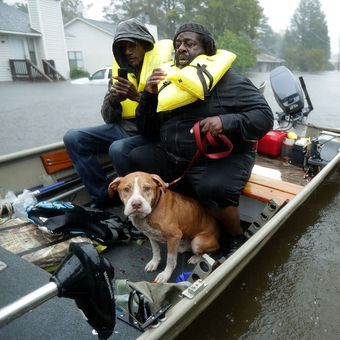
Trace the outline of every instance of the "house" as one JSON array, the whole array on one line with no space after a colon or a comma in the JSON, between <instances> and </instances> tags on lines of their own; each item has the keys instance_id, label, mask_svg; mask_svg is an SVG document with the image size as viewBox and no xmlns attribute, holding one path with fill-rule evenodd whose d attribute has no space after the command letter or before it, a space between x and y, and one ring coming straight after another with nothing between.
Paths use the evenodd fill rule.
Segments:
<instances>
[{"instance_id":1,"label":"house","mask_svg":"<svg viewBox=\"0 0 340 340\"><path fill-rule=\"evenodd\" d=\"M40 76L51 81L50 73L65 78L69 78L69 69L60 4L60 0L28 0L28 14L21 11L0 1L0 81L9 81L15 79L24 79L30 76Z\"/></svg>"},{"instance_id":2,"label":"house","mask_svg":"<svg viewBox=\"0 0 340 340\"><path fill-rule=\"evenodd\" d=\"M286 60L277 58L268 54L258 54L256 58L256 62L255 66L250 70L253 72L269 72L271 71L278 66L282 65L286 62L284 61Z\"/></svg>"},{"instance_id":3,"label":"house","mask_svg":"<svg viewBox=\"0 0 340 340\"><path fill-rule=\"evenodd\" d=\"M68 79L70 68L77 68L85 70L91 73L102 67L112 65L112 45L116 24L82 18L76 18L63 25L60 4L60 0L28 0L28 14L4 3L0 0L0 81L8 81L22 79L40 79L44 78L51 81L55 79ZM157 41L158 37L156 25L146 25Z\"/></svg>"},{"instance_id":4,"label":"house","mask_svg":"<svg viewBox=\"0 0 340 340\"><path fill-rule=\"evenodd\" d=\"M64 25L66 43L67 47L69 63L71 68L80 68L92 73L99 68L105 66L111 66L113 58L112 51L112 43L116 28L116 25L112 23L87 19L78 17L73 19ZM154 25L147 25L148 29L157 41L157 27Z\"/></svg>"}]
</instances>

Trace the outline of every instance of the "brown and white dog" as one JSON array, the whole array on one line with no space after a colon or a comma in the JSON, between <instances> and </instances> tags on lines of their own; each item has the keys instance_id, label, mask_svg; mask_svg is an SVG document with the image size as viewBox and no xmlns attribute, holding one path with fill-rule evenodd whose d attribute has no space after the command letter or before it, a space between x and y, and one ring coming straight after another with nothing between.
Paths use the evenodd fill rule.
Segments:
<instances>
[{"instance_id":1,"label":"brown and white dog","mask_svg":"<svg viewBox=\"0 0 340 340\"><path fill-rule=\"evenodd\" d=\"M155 282L168 282L177 263L177 253L186 251L191 249L195 255L190 258L188 262L193 264L197 263L201 255L206 252L213 252L219 249L219 227L217 221L208 213L206 209L193 199L171 191L167 190L167 186L159 176L142 172L133 172L124 177L119 177L112 181L109 186L109 192L112 196L117 189L124 206L124 214L129 217L135 227L141 231L149 238L152 249L152 259L145 267L145 271L155 271L157 268L161 259L159 242L167 242L167 262L165 270L157 275Z\"/></svg>"}]
</instances>

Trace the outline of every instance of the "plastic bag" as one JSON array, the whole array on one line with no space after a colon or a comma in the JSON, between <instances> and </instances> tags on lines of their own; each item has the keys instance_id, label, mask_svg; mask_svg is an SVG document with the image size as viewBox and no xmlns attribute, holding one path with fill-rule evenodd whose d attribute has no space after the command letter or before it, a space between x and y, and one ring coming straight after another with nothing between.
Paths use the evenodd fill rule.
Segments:
<instances>
[{"instance_id":1,"label":"plastic bag","mask_svg":"<svg viewBox=\"0 0 340 340\"><path fill-rule=\"evenodd\" d=\"M19 218L19 217L27 219L27 209L32 206L33 206L37 203L37 199L34 195L34 193L26 189L24 189L24 190L20 195L16 196L14 192L10 191L5 195L5 198L0 200L0 205L11 204L12 206L14 211L15 217Z\"/></svg>"}]
</instances>

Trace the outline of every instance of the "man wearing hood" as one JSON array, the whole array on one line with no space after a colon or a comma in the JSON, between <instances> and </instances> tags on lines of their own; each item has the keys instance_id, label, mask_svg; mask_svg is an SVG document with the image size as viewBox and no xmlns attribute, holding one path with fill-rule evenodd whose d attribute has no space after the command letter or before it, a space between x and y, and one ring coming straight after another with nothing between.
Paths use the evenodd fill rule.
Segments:
<instances>
[{"instance_id":1,"label":"man wearing hood","mask_svg":"<svg viewBox=\"0 0 340 340\"><path fill-rule=\"evenodd\" d=\"M147 79L155 67L159 67L162 63L170 60L172 48L170 48L171 42L165 40L157 50L153 37L145 25L133 18L120 23L117 27L113 42L112 48L114 59L112 72L113 78L109 83L109 88L106 94L102 105L101 112L105 124L94 127L68 130L64 137L64 143L69 155L78 174L94 202L93 207L103 208L110 203L107 193L108 185L110 181L97 159L97 155L108 153L111 161L118 175L124 175L129 172L126 159L130 150L137 146L143 145L149 140L145 137L138 135L135 123L135 111ZM127 70L127 77L118 76L118 68ZM121 142L129 137L128 142Z\"/></svg>"}]
</instances>

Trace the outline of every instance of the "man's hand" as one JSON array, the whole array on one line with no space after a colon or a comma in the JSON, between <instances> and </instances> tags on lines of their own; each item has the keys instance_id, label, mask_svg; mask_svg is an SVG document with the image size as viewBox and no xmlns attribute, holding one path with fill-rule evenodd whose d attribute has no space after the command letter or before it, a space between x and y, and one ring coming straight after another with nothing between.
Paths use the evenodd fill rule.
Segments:
<instances>
[{"instance_id":1,"label":"man's hand","mask_svg":"<svg viewBox=\"0 0 340 340\"><path fill-rule=\"evenodd\" d=\"M209 131L215 137L219 134L223 133L223 127L222 122L219 116L212 116L214 117L209 117L204 119L200 121L201 132L204 134L205 134Z\"/></svg>"},{"instance_id":2,"label":"man's hand","mask_svg":"<svg viewBox=\"0 0 340 340\"><path fill-rule=\"evenodd\" d=\"M156 94L158 93L158 86L159 82L165 79L166 75L166 73L160 68L155 68L152 73L147 80L144 91L151 93Z\"/></svg>"},{"instance_id":3,"label":"man's hand","mask_svg":"<svg viewBox=\"0 0 340 340\"><path fill-rule=\"evenodd\" d=\"M128 99L139 102L140 96L140 94L132 83L128 80L118 76L112 77L117 80L111 87L110 90L110 100L120 102L124 100Z\"/></svg>"}]
</instances>

